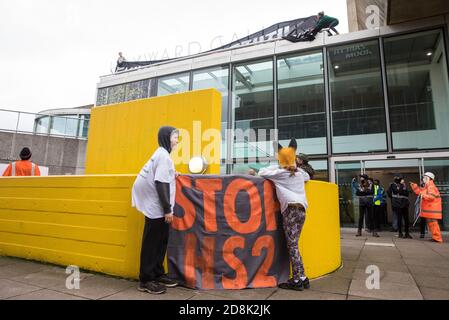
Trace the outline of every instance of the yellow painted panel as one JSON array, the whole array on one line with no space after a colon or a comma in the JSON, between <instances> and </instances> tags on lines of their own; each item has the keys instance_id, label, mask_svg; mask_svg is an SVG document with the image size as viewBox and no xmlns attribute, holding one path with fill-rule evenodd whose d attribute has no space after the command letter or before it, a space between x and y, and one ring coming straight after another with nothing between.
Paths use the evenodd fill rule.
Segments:
<instances>
[{"instance_id":1,"label":"yellow painted panel","mask_svg":"<svg viewBox=\"0 0 449 320\"><path fill-rule=\"evenodd\" d=\"M42 261L59 265L65 267L71 265L76 265L85 270L91 270L107 274L131 278L133 276L129 275L123 260L119 259L106 258L102 256L94 256L79 254L72 251L58 251L52 250L46 247L37 247L33 245L27 246L19 245L12 243L4 243L0 242L0 247L11 256L20 257L33 260ZM82 261L82 263L75 263L78 261Z\"/></svg>"},{"instance_id":2,"label":"yellow painted panel","mask_svg":"<svg viewBox=\"0 0 449 320\"><path fill-rule=\"evenodd\" d=\"M167 125L186 130L187 135L181 134L181 138L190 142L187 154L187 160L196 155L203 155L210 164L207 173L219 174L220 139L215 139L206 140L201 138L207 129L215 129L220 133L221 123L221 109L222 99L220 93L214 89L207 89L159 97L137 100L113 105L97 107L92 109L88 141L85 174L137 174L158 146L157 139L158 129L162 126ZM217 154L208 155L204 149L215 140ZM188 173L188 161L176 165L177 172ZM198 152L194 146L194 142L198 142Z\"/></svg>"},{"instance_id":3,"label":"yellow painted panel","mask_svg":"<svg viewBox=\"0 0 449 320\"><path fill-rule=\"evenodd\" d=\"M340 267L341 263L340 234L338 187L334 184L317 181L311 181L306 183L306 193L309 206L306 215L306 219L299 243L300 250L304 261L305 271L309 278L315 278L324 275L333 271Z\"/></svg>"},{"instance_id":4,"label":"yellow painted panel","mask_svg":"<svg viewBox=\"0 0 449 320\"><path fill-rule=\"evenodd\" d=\"M17 256L25 258L34 258L31 256L35 253L27 250L27 248L33 248L33 250L42 249L58 252L62 255L66 254L70 254L86 256L96 256L102 259L120 260L123 264L126 256L126 247L122 245L114 245L66 239L57 239L50 237L13 233L0 231L0 248L4 249L1 245L8 245L18 248L21 247L24 251ZM54 263L62 264L62 261ZM47 261L45 258L41 261Z\"/></svg>"},{"instance_id":5,"label":"yellow painted panel","mask_svg":"<svg viewBox=\"0 0 449 320\"><path fill-rule=\"evenodd\" d=\"M27 177L19 178L0 178L0 191L4 192L14 188L15 183L22 188L25 183L38 194L49 195L46 185L48 180L52 190L57 188L57 183L71 194L71 199L45 198L45 201L54 201L56 210L51 212L51 205L47 202L46 212L40 212L40 199L33 194L32 199L27 202L26 210L21 210L20 202L26 202L26 193L20 198L7 199L0 197L0 251L0 255L8 255L49 262L65 266L73 264L85 269L132 278L138 278L140 256L141 240L143 229L143 215L135 210L130 205L131 189L136 175L110 175L110 182L124 190L115 201L107 202L108 207L117 206L113 211L118 216L102 215L91 215L81 223L79 219L83 219L84 213L89 211L97 196L104 197L104 187L90 188L90 193L85 193L82 188L77 188L73 178L85 185L103 185L100 180L105 176L91 176L79 177L67 176L55 177L51 179ZM300 241L300 247L307 275L311 278L319 277L335 270L341 265L338 199L337 185L322 182L312 181L306 185L309 206L305 224ZM76 202L80 212L72 209L70 213L58 210ZM129 203L125 207L122 203ZM35 203L36 207L31 206Z\"/></svg>"},{"instance_id":6,"label":"yellow painted panel","mask_svg":"<svg viewBox=\"0 0 449 320\"><path fill-rule=\"evenodd\" d=\"M96 215L91 215L53 211L46 212L42 211L25 210L15 209L0 209L0 215L3 219L7 220L30 221L28 222L68 225L82 227L90 227L94 225L102 226L100 228L121 230L126 224L126 217L119 217L108 215L104 215L100 216Z\"/></svg>"},{"instance_id":7,"label":"yellow painted panel","mask_svg":"<svg viewBox=\"0 0 449 320\"><path fill-rule=\"evenodd\" d=\"M62 202L55 202L54 199L33 198L15 197L0 197L0 209L7 208L13 210L23 210L21 211L37 210L40 212L50 212L73 213L86 215L105 216L113 216L122 217L127 208L129 207L130 203L129 198L127 201L95 200L78 200L66 199ZM127 188L125 194L128 191Z\"/></svg>"},{"instance_id":8,"label":"yellow painted panel","mask_svg":"<svg viewBox=\"0 0 449 320\"><path fill-rule=\"evenodd\" d=\"M135 277L138 271L140 247L143 225L143 216L131 207L131 189L136 175L119 175L115 176L76 176L42 177L0 178L0 250L0 255L8 255L49 262L66 266L72 264L89 270L127 277ZM21 197L8 197L7 195L19 196Z\"/></svg>"},{"instance_id":9,"label":"yellow painted panel","mask_svg":"<svg viewBox=\"0 0 449 320\"><path fill-rule=\"evenodd\" d=\"M88 227L83 227L59 224L41 223L31 222L28 220L12 220L0 219L0 231L5 231L15 233L52 237L56 239L70 239L74 240L117 245L124 245L126 240L126 231L110 229L99 228L95 225Z\"/></svg>"}]
</instances>

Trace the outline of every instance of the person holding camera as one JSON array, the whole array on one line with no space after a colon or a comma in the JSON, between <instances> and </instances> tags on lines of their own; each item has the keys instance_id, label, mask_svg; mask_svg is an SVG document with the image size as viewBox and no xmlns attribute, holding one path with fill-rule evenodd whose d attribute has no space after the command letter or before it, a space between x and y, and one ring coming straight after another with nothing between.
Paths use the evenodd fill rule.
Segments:
<instances>
[{"instance_id":1,"label":"person holding camera","mask_svg":"<svg viewBox=\"0 0 449 320\"><path fill-rule=\"evenodd\" d=\"M393 215L397 216L398 234L399 238L404 238L413 239L409 233L409 213L408 215L409 207L409 191L406 186L405 181L403 176L399 175L395 175L393 183L391 183L389 188L387 192L389 197L391 198ZM402 231L402 223L404 219L404 225L405 237Z\"/></svg>"},{"instance_id":2,"label":"person holding camera","mask_svg":"<svg viewBox=\"0 0 449 320\"><path fill-rule=\"evenodd\" d=\"M362 235L362 231L365 215L367 216L367 220L369 220L369 229L374 237L380 237L375 230L373 223L374 223L373 212L373 204L374 188L372 183L367 175L365 174L359 176L360 178L358 183L355 176L352 181L352 185L356 192L356 194L359 198L359 216L358 231L356 235L358 237Z\"/></svg>"}]
</instances>

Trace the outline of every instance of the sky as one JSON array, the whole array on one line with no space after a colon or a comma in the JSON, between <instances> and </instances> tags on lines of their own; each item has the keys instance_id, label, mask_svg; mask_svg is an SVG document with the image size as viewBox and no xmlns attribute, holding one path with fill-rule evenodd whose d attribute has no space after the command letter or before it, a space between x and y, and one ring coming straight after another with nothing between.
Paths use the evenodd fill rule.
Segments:
<instances>
[{"instance_id":1,"label":"sky","mask_svg":"<svg viewBox=\"0 0 449 320\"><path fill-rule=\"evenodd\" d=\"M70 108L94 103L96 87L100 76L110 74L115 67L118 51L122 52L128 61L172 58L209 50L280 22L313 15L322 10L328 15L339 18L340 23L337 28L341 34L348 32L346 0L284 0L280 1L254 0L237 0L217 1L205 0L185 1L175 0L167 1L129 0L125 1L111 0L0 0L0 58L3 64L0 70L0 109L33 112L56 108Z\"/></svg>"}]
</instances>

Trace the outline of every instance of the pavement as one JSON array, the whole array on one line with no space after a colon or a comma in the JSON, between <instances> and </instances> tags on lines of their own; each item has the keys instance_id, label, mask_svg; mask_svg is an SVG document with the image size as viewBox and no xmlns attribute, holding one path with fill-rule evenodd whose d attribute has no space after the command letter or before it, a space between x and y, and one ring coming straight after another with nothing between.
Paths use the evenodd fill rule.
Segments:
<instances>
[{"instance_id":1,"label":"pavement","mask_svg":"<svg viewBox=\"0 0 449 320\"><path fill-rule=\"evenodd\" d=\"M369 236L355 237L356 229L342 229L341 238L341 245L343 265L340 269L326 276L311 281L311 289L300 292L275 288L235 290L194 290L180 287L168 289L166 294L156 295L136 291L137 282L93 273L81 272L79 289L66 289L67 275L62 267L8 257L0 257L0 299L27 300L187 300L349 300L381 299L394 300L449 300L449 235L444 236L445 243L441 244L429 242L429 237L420 240L418 234L412 234L414 239L400 239L392 232L380 232L380 238L374 238ZM372 270L379 271L379 287L371 280L375 278L372 274Z\"/></svg>"}]
</instances>

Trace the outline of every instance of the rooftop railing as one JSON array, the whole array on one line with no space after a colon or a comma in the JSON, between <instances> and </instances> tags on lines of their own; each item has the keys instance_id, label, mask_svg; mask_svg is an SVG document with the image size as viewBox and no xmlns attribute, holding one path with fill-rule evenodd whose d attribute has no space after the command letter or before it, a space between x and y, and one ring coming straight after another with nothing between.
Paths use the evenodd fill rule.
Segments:
<instances>
[{"instance_id":1,"label":"rooftop railing","mask_svg":"<svg viewBox=\"0 0 449 320\"><path fill-rule=\"evenodd\" d=\"M0 131L42 135L73 138L80 139L87 139L87 134L89 126L89 115L58 116L17 111L0 109Z\"/></svg>"}]
</instances>

